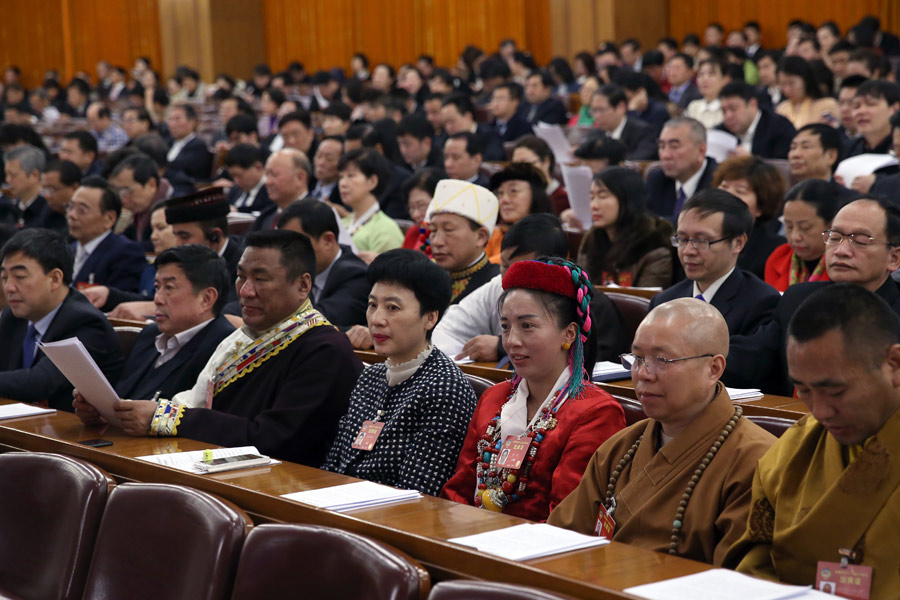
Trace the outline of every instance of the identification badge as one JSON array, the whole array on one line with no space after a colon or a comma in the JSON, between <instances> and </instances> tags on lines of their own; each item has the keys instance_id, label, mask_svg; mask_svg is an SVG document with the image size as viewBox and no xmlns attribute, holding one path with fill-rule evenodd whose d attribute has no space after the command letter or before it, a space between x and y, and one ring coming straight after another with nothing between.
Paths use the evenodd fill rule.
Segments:
<instances>
[{"instance_id":1,"label":"identification badge","mask_svg":"<svg viewBox=\"0 0 900 600\"><path fill-rule=\"evenodd\" d=\"M815 589L821 592L853 600L869 600L872 574L872 567L868 566L850 564L843 566L836 562L819 561L817 567L816 583Z\"/></svg>"},{"instance_id":2,"label":"identification badge","mask_svg":"<svg viewBox=\"0 0 900 600\"><path fill-rule=\"evenodd\" d=\"M364 422L351 448L367 451L372 450L385 424L384 422L372 421L364 421Z\"/></svg>"},{"instance_id":3,"label":"identification badge","mask_svg":"<svg viewBox=\"0 0 900 600\"><path fill-rule=\"evenodd\" d=\"M607 508L601 503L595 527L594 534L605 539L611 540L615 529L616 524L611 514L607 510Z\"/></svg>"},{"instance_id":4,"label":"identification badge","mask_svg":"<svg viewBox=\"0 0 900 600\"><path fill-rule=\"evenodd\" d=\"M531 443L531 438L527 436L507 436L501 448L498 460L496 464L497 467L514 470L518 470L524 461Z\"/></svg>"},{"instance_id":5,"label":"identification badge","mask_svg":"<svg viewBox=\"0 0 900 600\"><path fill-rule=\"evenodd\" d=\"M78 291L83 291L90 288L95 287L92 283L86 282L79 282L75 284Z\"/></svg>"},{"instance_id":6,"label":"identification badge","mask_svg":"<svg viewBox=\"0 0 900 600\"><path fill-rule=\"evenodd\" d=\"M214 394L214 384L212 380L209 380L207 384L206 396L205 403L205 408L210 409L212 405Z\"/></svg>"}]
</instances>

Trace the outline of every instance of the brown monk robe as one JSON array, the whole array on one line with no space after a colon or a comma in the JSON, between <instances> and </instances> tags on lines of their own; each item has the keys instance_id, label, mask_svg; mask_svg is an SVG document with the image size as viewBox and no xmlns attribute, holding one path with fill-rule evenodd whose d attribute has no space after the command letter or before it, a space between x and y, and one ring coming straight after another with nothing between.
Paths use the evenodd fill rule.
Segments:
<instances>
[{"instance_id":1,"label":"brown monk robe","mask_svg":"<svg viewBox=\"0 0 900 600\"><path fill-rule=\"evenodd\" d=\"M633 346L635 361L632 370L637 395L649 417L614 435L595 452L578 487L551 514L547 522L588 534L594 533L601 505L613 506L607 488L615 473L613 518L616 524L612 539L661 552L668 552L719 566L731 544L740 537L747 523L752 477L758 460L776 439L740 414L717 379L724 368L728 345L727 325L715 307L696 299L678 299L662 305L652 311L638 329ZM694 486L689 486L696 474L699 478Z\"/></svg>"}]
</instances>

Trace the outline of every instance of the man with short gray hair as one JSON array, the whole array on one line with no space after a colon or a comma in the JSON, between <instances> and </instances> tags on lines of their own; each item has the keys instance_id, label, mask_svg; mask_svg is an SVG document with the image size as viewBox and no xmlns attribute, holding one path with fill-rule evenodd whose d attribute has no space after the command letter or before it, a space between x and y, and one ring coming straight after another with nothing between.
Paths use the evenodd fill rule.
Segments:
<instances>
[{"instance_id":1,"label":"man with short gray hair","mask_svg":"<svg viewBox=\"0 0 900 600\"><path fill-rule=\"evenodd\" d=\"M0 200L0 223L17 228L42 226L45 212L49 210L46 199L41 196L41 176L46 167L46 158L43 152L34 146L26 145L13 148L4 154L4 164L6 183L10 190L9 195Z\"/></svg>"},{"instance_id":2,"label":"man with short gray hair","mask_svg":"<svg viewBox=\"0 0 900 600\"><path fill-rule=\"evenodd\" d=\"M266 187L269 197L273 204L262 211L252 226L251 231L276 229L279 217L287 206L308 196L311 167L308 157L302 151L292 148L285 148L272 154L268 159L265 166Z\"/></svg>"},{"instance_id":3,"label":"man with short gray hair","mask_svg":"<svg viewBox=\"0 0 900 600\"><path fill-rule=\"evenodd\" d=\"M659 136L658 143L660 166L649 173L646 180L647 208L652 212L675 223L684 202L698 192L710 187L717 162L712 158L706 156L706 129L700 122L688 117L677 117L666 122Z\"/></svg>"}]
</instances>

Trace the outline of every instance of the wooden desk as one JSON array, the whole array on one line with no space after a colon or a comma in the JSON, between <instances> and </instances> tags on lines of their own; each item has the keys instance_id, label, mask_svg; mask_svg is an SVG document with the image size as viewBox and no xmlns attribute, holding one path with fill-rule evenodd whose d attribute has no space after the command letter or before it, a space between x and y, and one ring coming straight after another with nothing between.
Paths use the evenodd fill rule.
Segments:
<instances>
[{"instance_id":1,"label":"wooden desk","mask_svg":"<svg viewBox=\"0 0 900 600\"><path fill-rule=\"evenodd\" d=\"M113 427L87 428L71 413L58 413L50 416L3 421L0 427L0 451L21 450L61 453L83 459L104 468L119 481L163 482L190 486L224 497L246 510L256 522L286 522L313 523L348 530L387 542L421 561L436 579L466 577L521 584L549 590L579 598L603 599L632 598L619 590L635 585L707 570L711 566L614 542L605 546L519 563L496 558L447 542L447 538L483 532L524 522L523 520L427 496L420 499L377 508L340 513L314 508L278 497L282 494L351 482L355 479L291 463L207 476L195 475L133 459L142 455L209 448L208 444L182 438L131 438ZM81 446L74 442L99 437L113 441L113 446L97 449Z\"/></svg>"}]
</instances>

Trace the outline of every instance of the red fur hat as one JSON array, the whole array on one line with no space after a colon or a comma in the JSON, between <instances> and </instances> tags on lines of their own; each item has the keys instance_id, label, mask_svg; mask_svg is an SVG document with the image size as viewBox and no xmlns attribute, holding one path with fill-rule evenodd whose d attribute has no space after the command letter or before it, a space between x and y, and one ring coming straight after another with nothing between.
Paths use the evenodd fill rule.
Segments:
<instances>
[{"instance_id":1,"label":"red fur hat","mask_svg":"<svg viewBox=\"0 0 900 600\"><path fill-rule=\"evenodd\" d=\"M503 278L502 283L503 289L516 288L524 288L548 292L571 298L576 299L576 288L572 274L566 267L533 260L514 262L509 268Z\"/></svg>"}]
</instances>

